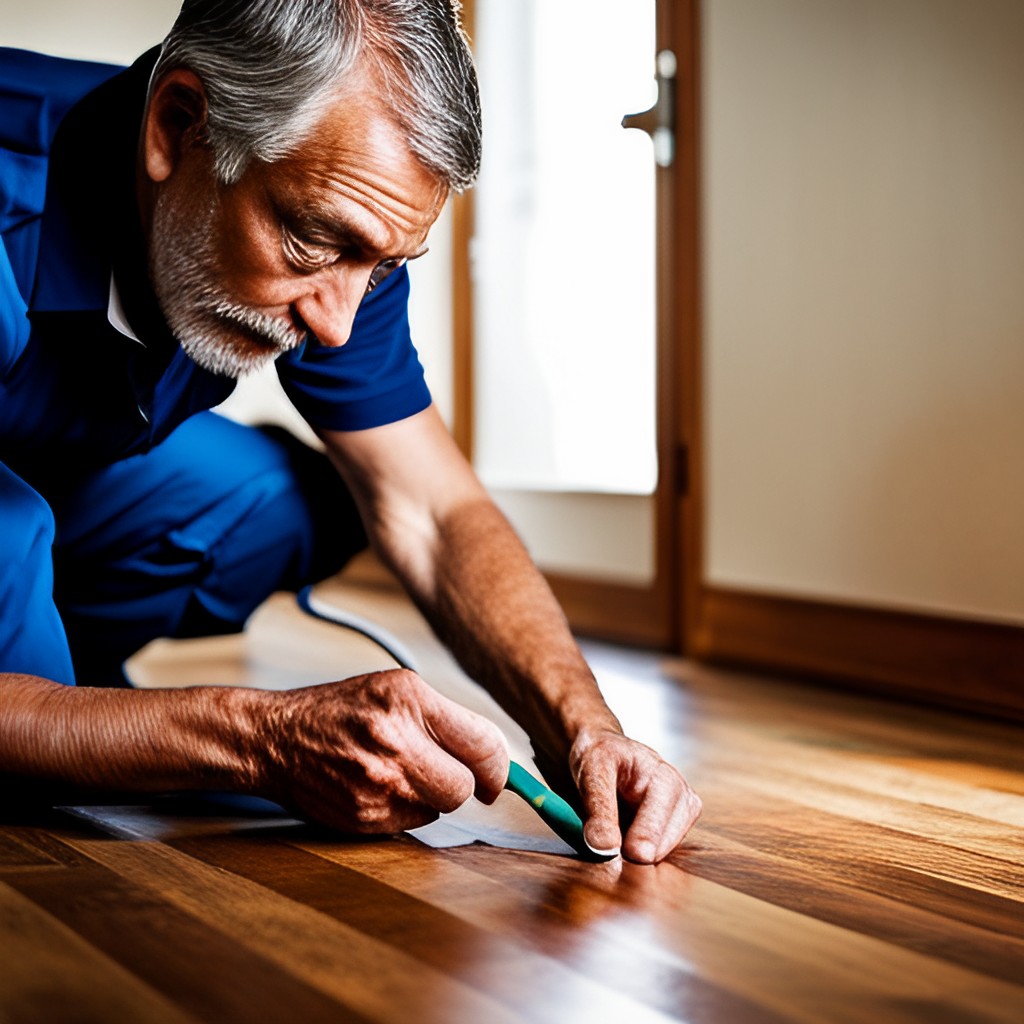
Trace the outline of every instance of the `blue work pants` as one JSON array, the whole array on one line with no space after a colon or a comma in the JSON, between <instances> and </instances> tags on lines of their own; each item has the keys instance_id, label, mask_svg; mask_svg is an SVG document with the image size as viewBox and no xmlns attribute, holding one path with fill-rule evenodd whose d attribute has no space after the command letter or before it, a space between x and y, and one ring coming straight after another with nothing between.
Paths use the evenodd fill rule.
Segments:
<instances>
[{"instance_id":1,"label":"blue work pants","mask_svg":"<svg viewBox=\"0 0 1024 1024\"><path fill-rule=\"evenodd\" d=\"M69 650L79 685L115 685L122 682L122 662L153 638L208 635L239 631L252 611L274 590L293 589L333 574L367 543L353 500L327 459L278 428L257 429L237 424L210 412L189 419L153 450L80 475L47 473L41 489L49 506L6 468L0 482L4 532L0 555L0 670L29 672L71 683L65 661ZM51 571L48 535L55 520L55 533ZM53 602L46 591L53 578ZM60 621L68 646L61 645Z\"/></svg>"}]
</instances>

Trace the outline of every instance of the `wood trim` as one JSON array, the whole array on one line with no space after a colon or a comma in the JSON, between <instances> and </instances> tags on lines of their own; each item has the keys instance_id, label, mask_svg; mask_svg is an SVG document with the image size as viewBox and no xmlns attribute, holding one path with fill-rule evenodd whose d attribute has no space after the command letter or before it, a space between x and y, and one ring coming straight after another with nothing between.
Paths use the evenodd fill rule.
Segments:
<instances>
[{"instance_id":1,"label":"wood trim","mask_svg":"<svg viewBox=\"0 0 1024 1024\"><path fill-rule=\"evenodd\" d=\"M908 613L774 596L708 586L702 592L692 654L709 660L771 669L985 713L1024 719L1024 628L935 615Z\"/></svg>"},{"instance_id":2,"label":"wood trim","mask_svg":"<svg viewBox=\"0 0 1024 1024\"><path fill-rule=\"evenodd\" d=\"M655 588L615 583L554 573L545 573L545 577L570 622L574 633L629 645L666 650L672 649L668 635L670 627L666 610Z\"/></svg>"},{"instance_id":3,"label":"wood trim","mask_svg":"<svg viewBox=\"0 0 1024 1024\"><path fill-rule=\"evenodd\" d=\"M664 623L656 596L652 588L575 577L557 573L546 573L545 577L576 633L625 644L666 650ZM347 584L398 593L405 593L399 581L383 564L372 550L367 550L355 557L343 571L341 579Z\"/></svg>"},{"instance_id":4,"label":"wood trim","mask_svg":"<svg viewBox=\"0 0 1024 1024\"><path fill-rule=\"evenodd\" d=\"M452 196L452 284L453 348L452 381L453 395L452 434L463 455L472 463L474 451L474 392L474 308L470 253L474 233L475 211L473 193Z\"/></svg>"},{"instance_id":5,"label":"wood trim","mask_svg":"<svg viewBox=\"0 0 1024 1024\"><path fill-rule=\"evenodd\" d=\"M452 283L453 347L452 386L453 392L452 435L466 459L472 463L474 451L474 424L475 420L474 399L474 291L472 282L471 247L475 229L475 208L473 192L452 195ZM463 28L471 44L475 36L475 0L466 0L462 7L461 20Z\"/></svg>"},{"instance_id":6,"label":"wood trim","mask_svg":"<svg viewBox=\"0 0 1024 1024\"><path fill-rule=\"evenodd\" d=\"M675 442L686 449L688 456L688 489L677 505L674 525L679 538L672 565L680 589L676 600L679 648L686 655L694 648L704 574L703 530L705 493L703 463L703 414L701 224L701 105L700 0L680 0L664 6L672 11L671 38L678 64L676 106L677 110L676 175L672 212L673 247L676 261L675 273L674 348L677 361L673 378L675 393L673 409Z\"/></svg>"}]
</instances>

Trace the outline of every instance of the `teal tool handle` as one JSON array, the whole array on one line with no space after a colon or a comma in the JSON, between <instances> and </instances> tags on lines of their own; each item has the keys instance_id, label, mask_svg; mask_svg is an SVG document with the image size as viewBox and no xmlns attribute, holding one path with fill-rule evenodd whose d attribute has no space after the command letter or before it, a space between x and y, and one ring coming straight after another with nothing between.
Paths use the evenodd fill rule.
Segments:
<instances>
[{"instance_id":1,"label":"teal tool handle","mask_svg":"<svg viewBox=\"0 0 1024 1024\"><path fill-rule=\"evenodd\" d=\"M584 838L583 823L573 808L563 799L540 782L515 761L511 761L505 788L524 799L550 828L585 859L599 861L611 860L618 855L618 851L605 852L592 849Z\"/></svg>"}]
</instances>

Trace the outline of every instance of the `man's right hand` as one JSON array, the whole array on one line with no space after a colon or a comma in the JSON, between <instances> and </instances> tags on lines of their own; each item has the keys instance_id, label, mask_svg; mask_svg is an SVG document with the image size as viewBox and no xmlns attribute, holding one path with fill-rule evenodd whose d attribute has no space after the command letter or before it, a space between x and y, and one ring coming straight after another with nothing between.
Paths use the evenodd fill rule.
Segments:
<instances>
[{"instance_id":1,"label":"man's right hand","mask_svg":"<svg viewBox=\"0 0 1024 1024\"><path fill-rule=\"evenodd\" d=\"M276 694L263 706L272 710L254 737L257 791L304 817L347 833L393 833L427 824L443 813L454 810L473 794L491 804L501 792L508 775L509 757L503 734L491 722L442 696L410 670L392 670Z\"/></svg>"}]
</instances>

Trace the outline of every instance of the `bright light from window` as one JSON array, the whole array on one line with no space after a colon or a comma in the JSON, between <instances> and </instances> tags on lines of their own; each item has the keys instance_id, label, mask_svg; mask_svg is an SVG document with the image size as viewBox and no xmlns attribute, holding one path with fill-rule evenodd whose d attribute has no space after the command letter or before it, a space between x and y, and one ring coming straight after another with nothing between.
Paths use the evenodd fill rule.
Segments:
<instances>
[{"instance_id":1,"label":"bright light from window","mask_svg":"<svg viewBox=\"0 0 1024 1024\"><path fill-rule=\"evenodd\" d=\"M655 416L654 165L651 142L645 133L620 128L623 115L648 108L656 98L652 72L655 49L654 0L476 0L476 39L484 107L484 163L477 193L477 236L472 250L476 291L476 462L482 479L493 487L648 494L656 483Z\"/></svg>"}]
</instances>

